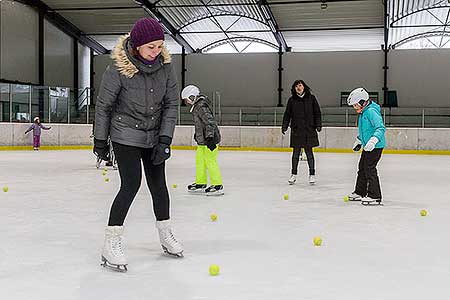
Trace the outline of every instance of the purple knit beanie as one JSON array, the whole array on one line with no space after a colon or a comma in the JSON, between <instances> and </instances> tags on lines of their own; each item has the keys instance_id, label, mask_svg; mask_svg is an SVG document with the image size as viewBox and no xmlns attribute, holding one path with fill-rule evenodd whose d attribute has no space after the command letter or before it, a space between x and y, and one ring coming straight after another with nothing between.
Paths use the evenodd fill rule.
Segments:
<instances>
[{"instance_id":1,"label":"purple knit beanie","mask_svg":"<svg viewBox=\"0 0 450 300\"><path fill-rule=\"evenodd\" d=\"M152 18L142 18L137 21L134 25L131 31L131 36L132 48L136 48L150 42L158 40L164 40L164 31L158 21Z\"/></svg>"}]
</instances>

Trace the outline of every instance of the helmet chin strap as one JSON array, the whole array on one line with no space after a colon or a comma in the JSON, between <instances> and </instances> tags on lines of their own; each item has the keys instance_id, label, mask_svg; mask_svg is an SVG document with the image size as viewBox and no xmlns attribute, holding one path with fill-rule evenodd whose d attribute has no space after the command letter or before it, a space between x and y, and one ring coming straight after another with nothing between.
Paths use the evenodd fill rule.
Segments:
<instances>
[{"instance_id":1,"label":"helmet chin strap","mask_svg":"<svg viewBox=\"0 0 450 300\"><path fill-rule=\"evenodd\" d=\"M199 96L194 96L194 100L189 99L190 103L188 103L192 105L190 111L191 113L193 111L194 105L197 100L197 97Z\"/></svg>"},{"instance_id":2,"label":"helmet chin strap","mask_svg":"<svg viewBox=\"0 0 450 300\"><path fill-rule=\"evenodd\" d=\"M370 100L368 100L364 102L364 104L357 109L356 110L359 115L367 105L368 105L369 101Z\"/></svg>"}]
</instances>

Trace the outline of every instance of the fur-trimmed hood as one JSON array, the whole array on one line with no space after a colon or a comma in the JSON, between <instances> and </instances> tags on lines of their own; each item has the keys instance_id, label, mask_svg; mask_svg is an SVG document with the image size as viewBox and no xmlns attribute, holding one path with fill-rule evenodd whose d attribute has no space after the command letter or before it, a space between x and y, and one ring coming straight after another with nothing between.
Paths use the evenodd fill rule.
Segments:
<instances>
[{"instance_id":1,"label":"fur-trimmed hood","mask_svg":"<svg viewBox=\"0 0 450 300\"><path fill-rule=\"evenodd\" d=\"M120 73L128 78L132 78L135 74L139 72L139 69L130 57L130 55L125 47L126 47L127 43L127 39L130 39L128 34L119 38L118 42L113 49L110 57L114 60L114 63ZM162 64L167 64L171 63L171 56L168 50L164 45L159 58ZM139 62L135 60L137 63Z\"/></svg>"}]
</instances>

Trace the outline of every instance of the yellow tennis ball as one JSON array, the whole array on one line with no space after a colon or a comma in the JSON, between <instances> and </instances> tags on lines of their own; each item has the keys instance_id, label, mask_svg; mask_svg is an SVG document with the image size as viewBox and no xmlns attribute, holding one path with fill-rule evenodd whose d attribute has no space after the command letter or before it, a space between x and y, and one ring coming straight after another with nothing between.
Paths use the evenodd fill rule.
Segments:
<instances>
[{"instance_id":1,"label":"yellow tennis ball","mask_svg":"<svg viewBox=\"0 0 450 300\"><path fill-rule=\"evenodd\" d=\"M217 215L215 214L211 214L211 216L210 217L213 222L215 222L217 219Z\"/></svg>"},{"instance_id":2,"label":"yellow tennis ball","mask_svg":"<svg viewBox=\"0 0 450 300\"><path fill-rule=\"evenodd\" d=\"M349 200L349 196L347 195L348 196L344 196L343 200L344 198L344 202L348 202Z\"/></svg>"},{"instance_id":3,"label":"yellow tennis ball","mask_svg":"<svg viewBox=\"0 0 450 300\"><path fill-rule=\"evenodd\" d=\"M289 199L289 195L288 194L284 194L283 198L285 199L283 200L288 200Z\"/></svg>"},{"instance_id":4,"label":"yellow tennis ball","mask_svg":"<svg viewBox=\"0 0 450 300\"><path fill-rule=\"evenodd\" d=\"M105 182L109 182L109 178L107 177L104 178Z\"/></svg>"},{"instance_id":5,"label":"yellow tennis ball","mask_svg":"<svg viewBox=\"0 0 450 300\"><path fill-rule=\"evenodd\" d=\"M173 184L173 188L177 188L177 184Z\"/></svg>"},{"instance_id":6,"label":"yellow tennis ball","mask_svg":"<svg viewBox=\"0 0 450 300\"><path fill-rule=\"evenodd\" d=\"M318 237L314 237L313 242L314 245L317 246L321 246L322 243L322 239L321 238L317 236Z\"/></svg>"},{"instance_id":7,"label":"yellow tennis ball","mask_svg":"<svg viewBox=\"0 0 450 300\"><path fill-rule=\"evenodd\" d=\"M421 216L427 216L427 211L425 210L421 210L420 213Z\"/></svg>"},{"instance_id":8,"label":"yellow tennis ball","mask_svg":"<svg viewBox=\"0 0 450 300\"><path fill-rule=\"evenodd\" d=\"M6 192L4 193L8 192L9 189L8 186L4 186L3 188L3 192Z\"/></svg>"},{"instance_id":9,"label":"yellow tennis ball","mask_svg":"<svg viewBox=\"0 0 450 300\"><path fill-rule=\"evenodd\" d=\"M214 264L209 267L209 272L211 276L217 276L219 274L220 270L219 266Z\"/></svg>"},{"instance_id":10,"label":"yellow tennis ball","mask_svg":"<svg viewBox=\"0 0 450 300\"><path fill-rule=\"evenodd\" d=\"M108 170L106 166L104 169L104 172L107 172Z\"/></svg>"},{"instance_id":11,"label":"yellow tennis ball","mask_svg":"<svg viewBox=\"0 0 450 300\"><path fill-rule=\"evenodd\" d=\"M104 176L108 173L105 171L103 171L102 174Z\"/></svg>"}]
</instances>

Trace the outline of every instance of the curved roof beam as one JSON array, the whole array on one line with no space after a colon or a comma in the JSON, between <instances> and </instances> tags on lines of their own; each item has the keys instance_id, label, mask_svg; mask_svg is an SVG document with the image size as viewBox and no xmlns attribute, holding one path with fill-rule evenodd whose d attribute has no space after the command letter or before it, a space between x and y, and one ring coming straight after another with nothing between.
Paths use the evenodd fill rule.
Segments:
<instances>
[{"instance_id":1,"label":"curved roof beam","mask_svg":"<svg viewBox=\"0 0 450 300\"><path fill-rule=\"evenodd\" d=\"M450 3L446 4L448 5L445 5L437 7L431 7L418 9L414 11L408 13L397 18L393 18L391 24L390 22L390 26L393 28L397 28L393 25L396 23L403 19L404 19L410 16L424 11L428 11L438 9L442 9L449 8L450 10Z\"/></svg>"},{"instance_id":2,"label":"curved roof beam","mask_svg":"<svg viewBox=\"0 0 450 300\"><path fill-rule=\"evenodd\" d=\"M237 41L254 42L266 45L278 50L278 45L276 45L272 43L262 39L250 37L233 37L229 39L222 39L214 42L207 45L202 48L201 49L202 53L205 49L210 50L225 44L229 44L231 39L233 42Z\"/></svg>"},{"instance_id":3,"label":"curved roof beam","mask_svg":"<svg viewBox=\"0 0 450 300\"><path fill-rule=\"evenodd\" d=\"M223 12L221 13L214 13L211 15L206 15L206 14L200 17L190 20L188 20L190 21L179 28L178 27L178 31L180 31L186 27L200 21L207 19L211 19L213 15L215 17L224 16L234 16L241 17L253 20L254 21L260 23L269 28L269 26L264 22L256 18L244 14L234 13L236 12L230 13Z\"/></svg>"},{"instance_id":4,"label":"curved roof beam","mask_svg":"<svg viewBox=\"0 0 450 300\"><path fill-rule=\"evenodd\" d=\"M408 42L409 42L423 38L430 37L445 36L449 36L450 38L450 32L448 31L443 32L441 31L435 31L431 32L421 33L411 36L407 37L399 41L394 44L393 45L394 48L402 45ZM438 48L440 47L435 47Z\"/></svg>"}]
</instances>

